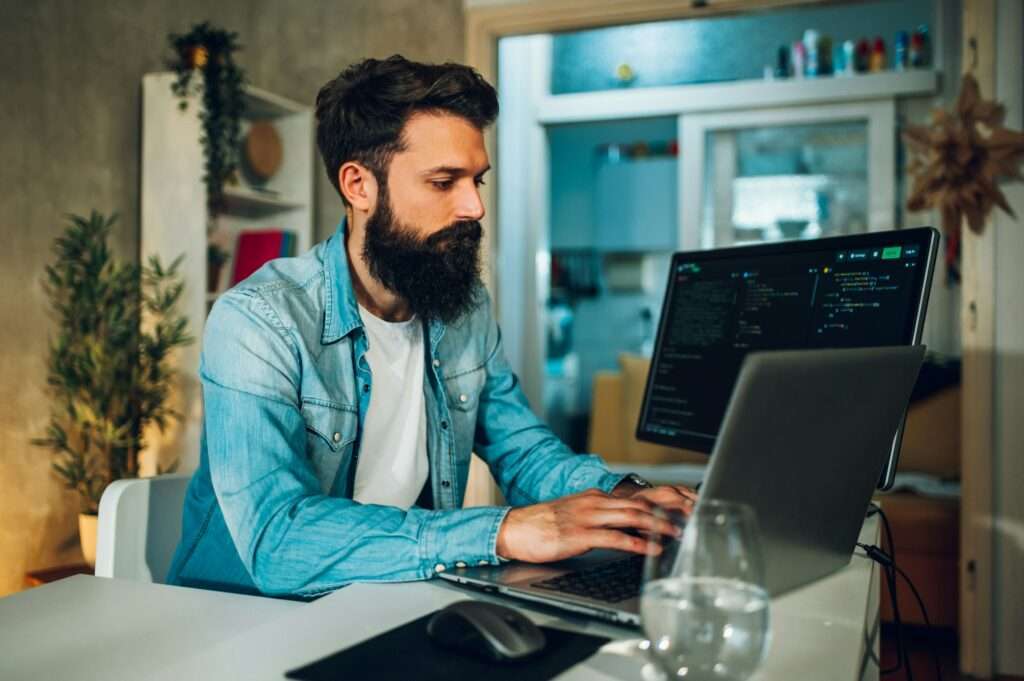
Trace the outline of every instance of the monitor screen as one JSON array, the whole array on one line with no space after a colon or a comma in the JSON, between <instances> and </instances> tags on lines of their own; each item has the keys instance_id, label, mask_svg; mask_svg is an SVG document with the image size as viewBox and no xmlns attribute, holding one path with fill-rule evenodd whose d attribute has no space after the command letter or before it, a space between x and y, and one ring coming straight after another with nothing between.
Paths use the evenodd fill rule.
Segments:
<instances>
[{"instance_id":1,"label":"monitor screen","mask_svg":"<svg viewBox=\"0 0 1024 681\"><path fill-rule=\"evenodd\" d=\"M861 347L919 343L939 235L930 227L799 242L790 242L674 254L637 431L638 439L711 453L742 362L749 351L780 349ZM900 438L897 432L891 459L883 473L883 486L890 485Z\"/></svg>"}]
</instances>

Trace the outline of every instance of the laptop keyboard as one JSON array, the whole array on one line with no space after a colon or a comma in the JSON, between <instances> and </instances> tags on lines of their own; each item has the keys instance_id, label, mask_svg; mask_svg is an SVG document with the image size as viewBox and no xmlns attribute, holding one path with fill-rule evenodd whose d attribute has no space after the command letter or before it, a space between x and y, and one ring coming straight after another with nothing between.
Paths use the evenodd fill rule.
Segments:
<instances>
[{"instance_id":1,"label":"laptop keyboard","mask_svg":"<svg viewBox=\"0 0 1024 681\"><path fill-rule=\"evenodd\" d=\"M639 555L619 560L611 561L549 579L533 583L532 586L611 603L616 603L639 596L642 579L644 557Z\"/></svg>"}]
</instances>

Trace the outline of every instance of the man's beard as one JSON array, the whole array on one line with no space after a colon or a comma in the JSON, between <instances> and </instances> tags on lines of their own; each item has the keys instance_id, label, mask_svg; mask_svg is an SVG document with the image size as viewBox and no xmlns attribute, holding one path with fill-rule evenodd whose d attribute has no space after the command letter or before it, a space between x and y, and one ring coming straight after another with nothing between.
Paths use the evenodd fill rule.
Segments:
<instances>
[{"instance_id":1,"label":"man's beard","mask_svg":"<svg viewBox=\"0 0 1024 681\"><path fill-rule=\"evenodd\" d=\"M414 229L397 221L392 210L386 183L380 183L378 206L366 225L363 256L372 276L406 301L413 313L425 319L437 319L445 323L451 323L470 311L479 302L480 280L480 246L483 229L478 221L458 221L423 239L419 238Z\"/></svg>"}]
</instances>

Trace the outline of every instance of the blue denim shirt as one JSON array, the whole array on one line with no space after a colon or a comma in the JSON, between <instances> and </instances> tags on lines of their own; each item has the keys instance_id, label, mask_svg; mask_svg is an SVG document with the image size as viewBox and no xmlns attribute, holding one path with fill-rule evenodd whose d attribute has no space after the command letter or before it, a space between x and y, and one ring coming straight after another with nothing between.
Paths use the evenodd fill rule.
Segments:
<instances>
[{"instance_id":1,"label":"blue denim shirt","mask_svg":"<svg viewBox=\"0 0 1024 681\"><path fill-rule=\"evenodd\" d=\"M276 259L219 298L207 319L200 371L205 413L200 463L190 483L184 506L182 536L167 579L168 583L270 595L314 596L356 581L401 581L425 579L457 563L497 563L496 538L508 507L461 508L472 451L484 459L510 505L526 505L594 488L610 491L623 477L610 473L597 456L574 454L549 431L531 411L503 353L500 332L485 294L475 310L450 326L432 320L425 328L426 374L423 384L427 422L427 442L434 509L407 509L358 503L351 498L358 459L376 455L361 448L361 431L372 393L372 375L365 357L367 342L350 279L343 222L335 235L300 258Z\"/></svg>"}]
</instances>

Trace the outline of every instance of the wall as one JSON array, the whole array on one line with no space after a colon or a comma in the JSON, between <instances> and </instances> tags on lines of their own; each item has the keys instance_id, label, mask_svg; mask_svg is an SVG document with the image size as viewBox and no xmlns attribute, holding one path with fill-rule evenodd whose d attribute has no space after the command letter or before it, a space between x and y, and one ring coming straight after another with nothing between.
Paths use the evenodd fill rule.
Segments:
<instances>
[{"instance_id":1,"label":"wall","mask_svg":"<svg viewBox=\"0 0 1024 681\"><path fill-rule=\"evenodd\" d=\"M993 525L993 626L994 636L993 667L997 674L1024 675L1024 649L1020 644L1024 637L1024 539L1024 496L1021 491L1024 480L1024 424L1020 418L1024 395L1024 318L1021 301L1024 281L1024 182L1004 182L1002 188L1016 215L1016 219L997 211L994 219L996 259L994 396ZM1024 78L1020 68L1024 55L1024 8L1018 0L999 0L997 7L997 39L996 98L1007 107L1006 127L1016 130L1024 129Z\"/></svg>"},{"instance_id":2,"label":"wall","mask_svg":"<svg viewBox=\"0 0 1024 681\"><path fill-rule=\"evenodd\" d=\"M113 236L113 248L124 257L137 258L138 243L140 118L140 79L144 73L165 69L167 32L185 32L191 24L204 20L239 32L244 49L238 59L251 83L311 105L320 86L348 64L365 56L386 56L395 52L426 61L461 60L464 40L461 0L307 0L290 4L268 0L223 0L215 4L198 0L118 2L41 0L27 3L3 2L0 14L0 232L0 596L20 588L25 570L80 561L76 526L77 500L50 471L47 453L28 444L46 426L48 405L45 393L45 348L51 328L40 279L53 239L60 233L66 213L116 212L122 216ZM334 231L342 205L318 165L316 235L319 240Z\"/></svg>"}]
</instances>

